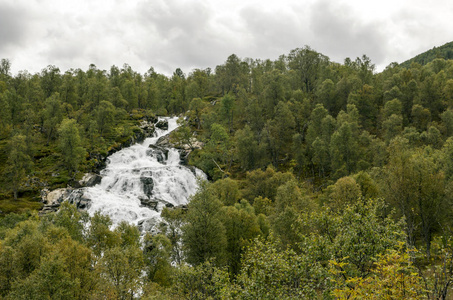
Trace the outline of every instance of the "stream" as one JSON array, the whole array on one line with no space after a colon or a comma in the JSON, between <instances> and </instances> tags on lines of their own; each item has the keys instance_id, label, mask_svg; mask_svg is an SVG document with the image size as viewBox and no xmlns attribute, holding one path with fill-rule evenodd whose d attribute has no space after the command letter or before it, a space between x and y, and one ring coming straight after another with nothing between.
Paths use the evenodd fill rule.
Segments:
<instances>
[{"instance_id":1,"label":"stream","mask_svg":"<svg viewBox=\"0 0 453 300\"><path fill-rule=\"evenodd\" d=\"M160 213L165 206L170 207L183 205L187 204L189 197L195 193L198 186L197 177L206 178L206 176L202 171L195 168L186 166L181 164L178 149L155 146L159 138L168 134L177 127L177 117L171 118L160 118L168 120L168 130L157 129L153 137L145 139L142 143L133 145L117 152L108 157L106 168L101 171L102 180L98 185L84 189L84 196L92 201L88 213L92 215L98 211L111 217L114 227L122 221L137 225L141 231L153 231L153 227L160 221Z\"/></svg>"}]
</instances>

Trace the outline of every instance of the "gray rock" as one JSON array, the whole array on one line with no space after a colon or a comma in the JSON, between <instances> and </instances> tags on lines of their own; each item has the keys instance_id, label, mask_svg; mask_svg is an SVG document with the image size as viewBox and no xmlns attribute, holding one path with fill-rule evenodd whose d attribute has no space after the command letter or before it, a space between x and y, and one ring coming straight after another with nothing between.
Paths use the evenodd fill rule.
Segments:
<instances>
[{"instance_id":1,"label":"gray rock","mask_svg":"<svg viewBox=\"0 0 453 300\"><path fill-rule=\"evenodd\" d=\"M157 200L142 198L140 200L142 206L147 207L155 211L158 211L157 207L159 202Z\"/></svg>"},{"instance_id":2,"label":"gray rock","mask_svg":"<svg viewBox=\"0 0 453 300\"><path fill-rule=\"evenodd\" d=\"M51 191L45 189L41 190L41 195L42 201L44 205L39 214L42 215L47 213L59 211L58 210L60 206L63 201L67 201L71 204L76 205L77 209L82 210L88 210L91 204L91 200L83 196L83 189L61 188Z\"/></svg>"},{"instance_id":3,"label":"gray rock","mask_svg":"<svg viewBox=\"0 0 453 300\"><path fill-rule=\"evenodd\" d=\"M159 163L161 163L165 164L165 163L168 158L168 156L169 150L159 146L154 145L150 145L149 148L150 148L146 153L148 156L156 158Z\"/></svg>"},{"instance_id":4,"label":"gray rock","mask_svg":"<svg viewBox=\"0 0 453 300\"><path fill-rule=\"evenodd\" d=\"M72 191L68 196L66 200L70 203L76 205L77 209L82 210L88 210L91 205L91 200L83 196L85 190L81 189L77 189L77 190Z\"/></svg>"},{"instance_id":5,"label":"gray rock","mask_svg":"<svg viewBox=\"0 0 453 300\"><path fill-rule=\"evenodd\" d=\"M140 177L140 182L142 183L143 187L144 194L149 197L153 194L152 193L154 186L154 182L152 178L153 177Z\"/></svg>"},{"instance_id":6,"label":"gray rock","mask_svg":"<svg viewBox=\"0 0 453 300\"><path fill-rule=\"evenodd\" d=\"M153 136L153 135L155 131L155 127L153 123L148 121L142 121L140 125L140 128L143 132L145 136L145 137L149 137Z\"/></svg>"},{"instance_id":7,"label":"gray rock","mask_svg":"<svg viewBox=\"0 0 453 300\"><path fill-rule=\"evenodd\" d=\"M176 145L170 142L170 138L169 134L168 134L159 138L156 143L156 146L167 148L175 148Z\"/></svg>"},{"instance_id":8,"label":"gray rock","mask_svg":"<svg viewBox=\"0 0 453 300\"><path fill-rule=\"evenodd\" d=\"M79 184L83 187L91 187L101 182L102 178L100 175L93 173L86 173L83 177L79 182Z\"/></svg>"},{"instance_id":9,"label":"gray rock","mask_svg":"<svg viewBox=\"0 0 453 300\"><path fill-rule=\"evenodd\" d=\"M168 120L162 120L158 121L155 125L155 127L159 128L163 130L168 130Z\"/></svg>"},{"instance_id":10,"label":"gray rock","mask_svg":"<svg viewBox=\"0 0 453 300\"><path fill-rule=\"evenodd\" d=\"M46 191L47 189L41 191L42 196L44 193L45 195L46 196L42 198L42 202L46 205L54 205L54 204L63 202L69 195L70 192L72 192L72 189L62 188L47 192Z\"/></svg>"},{"instance_id":11,"label":"gray rock","mask_svg":"<svg viewBox=\"0 0 453 300\"><path fill-rule=\"evenodd\" d=\"M156 225L158 225L160 221L158 216L139 221L137 225L138 225L138 227L139 231L144 232L151 232L149 233L154 234L158 233L158 228L157 230Z\"/></svg>"}]
</instances>

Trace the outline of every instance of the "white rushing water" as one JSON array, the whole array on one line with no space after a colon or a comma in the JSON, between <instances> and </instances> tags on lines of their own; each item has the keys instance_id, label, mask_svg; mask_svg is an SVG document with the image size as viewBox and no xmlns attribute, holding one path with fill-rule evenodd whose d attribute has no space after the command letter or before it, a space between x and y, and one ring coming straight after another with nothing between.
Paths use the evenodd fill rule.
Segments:
<instances>
[{"instance_id":1,"label":"white rushing water","mask_svg":"<svg viewBox=\"0 0 453 300\"><path fill-rule=\"evenodd\" d=\"M180 164L179 152L175 149L152 148L160 137L165 135L177 128L176 118L168 118L168 130L156 129L155 137L147 138L142 144L136 144L112 154L108 159L106 167L101 173L102 179L100 183L92 187L85 189L84 196L91 199L91 205L88 211L91 216L97 211L110 216L114 226L124 221L141 226L145 230L151 230L152 226L160 219L160 212L165 205L174 206L186 204L189 197L195 193L197 188L197 177L207 178L203 172L194 168L189 168ZM149 207L157 206L154 210Z\"/></svg>"}]
</instances>

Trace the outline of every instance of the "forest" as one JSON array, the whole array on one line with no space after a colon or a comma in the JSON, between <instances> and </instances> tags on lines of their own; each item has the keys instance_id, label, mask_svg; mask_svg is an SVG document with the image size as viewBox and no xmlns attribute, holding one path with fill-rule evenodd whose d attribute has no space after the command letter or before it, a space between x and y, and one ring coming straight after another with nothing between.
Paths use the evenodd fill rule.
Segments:
<instances>
[{"instance_id":1,"label":"forest","mask_svg":"<svg viewBox=\"0 0 453 300\"><path fill-rule=\"evenodd\" d=\"M57 66L49 66L34 75L24 71L12 76L10 61L2 58L0 66L0 248L0 298L9 299L424 299L450 299L453 269L453 60L438 58L405 66L393 63L379 73L367 55L337 63L307 46L291 51L275 60L243 59L233 54L214 69L195 69L186 75L179 67L171 76L156 73L152 67L144 74L137 73L128 65L102 70L91 64L87 70L71 69L62 73ZM137 227L124 222L112 230L110 218L98 213L92 216L64 202L58 212L39 216L41 189L64 187L88 172L96 172L103 166L102 159L137 136L141 120L170 115L181 116L179 128L171 134L172 143L192 147L187 163L203 170L208 176L185 209L164 209L158 234L141 237ZM195 141L204 145L199 149L193 146Z\"/></svg>"}]
</instances>

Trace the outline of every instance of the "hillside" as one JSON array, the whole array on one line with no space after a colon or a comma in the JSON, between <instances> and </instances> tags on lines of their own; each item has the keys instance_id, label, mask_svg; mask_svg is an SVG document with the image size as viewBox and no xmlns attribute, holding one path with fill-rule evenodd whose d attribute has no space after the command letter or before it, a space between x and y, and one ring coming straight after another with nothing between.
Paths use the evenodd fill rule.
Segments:
<instances>
[{"instance_id":1,"label":"hillside","mask_svg":"<svg viewBox=\"0 0 453 300\"><path fill-rule=\"evenodd\" d=\"M276 60L242 59L233 54L214 69L196 69L186 74L179 68L169 77L150 70L141 75L127 65L101 70L92 65L86 71L79 69L62 72L53 65L36 74L21 73L13 77L7 68L0 69L0 272L0 297L7 299L134 299L140 293L143 299L368 299L371 293L378 299L447 299L451 295L453 272L453 84L453 60L440 59L406 68L393 64L380 73L375 73L373 64L366 55L340 64L306 46L293 50ZM89 216L64 202L58 212L39 217L33 209L39 206L41 188L65 187L88 171L96 171L100 159L139 132L142 120L163 115L182 116L179 129L170 136L171 143L192 148L186 162L203 170L208 176L186 207L163 209L161 222L153 227L161 234L145 236L142 240L136 226L124 223L112 229L110 217L99 214ZM148 180L142 187L150 188ZM125 184L123 192L131 191ZM3 67L10 63L2 59Z\"/></svg>"},{"instance_id":2,"label":"hillside","mask_svg":"<svg viewBox=\"0 0 453 300\"><path fill-rule=\"evenodd\" d=\"M432 49L422 53L400 64L400 66L407 68L409 68L410 67L412 63L417 63L423 66L427 64L437 58L448 59L453 59L453 42L449 42L439 47L435 47Z\"/></svg>"}]
</instances>

